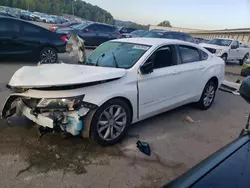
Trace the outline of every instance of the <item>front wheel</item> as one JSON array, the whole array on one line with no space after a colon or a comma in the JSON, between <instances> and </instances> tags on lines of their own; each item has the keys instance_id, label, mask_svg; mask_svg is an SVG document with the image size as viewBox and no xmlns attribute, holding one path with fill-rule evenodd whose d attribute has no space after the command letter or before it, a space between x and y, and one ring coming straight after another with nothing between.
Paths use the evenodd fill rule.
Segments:
<instances>
[{"instance_id":1,"label":"front wheel","mask_svg":"<svg viewBox=\"0 0 250 188\"><path fill-rule=\"evenodd\" d=\"M223 54L221 57L226 64L227 62L227 54Z\"/></svg>"},{"instance_id":2,"label":"front wheel","mask_svg":"<svg viewBox=\"0 0 250 188\"><path fill-rule=\"evenodd\" d=\"M117 143L122 140L125 136L127 132L127 130L131 122L131 111L129 107L126 102L120 99L113 99L107 102L98 109L97 110L92 119L91 124L91 128L90 132L91 138L92 139L100 144L105 146L108 145L112 145Z\"/></svg>"},{"instance_id":3,"label":"front wheel","mask_svg":"<svg viewBox=\"0 0 250 188\"><path fill-rule=\"evenodd\" d=\"M209 109L213 102L215 97L216 91L216 83L215 85L214 81L210 80L206 85L204 89L201 97L198 103L198 107L202 110L206 110Z\"/></svg>"}]
</instances>

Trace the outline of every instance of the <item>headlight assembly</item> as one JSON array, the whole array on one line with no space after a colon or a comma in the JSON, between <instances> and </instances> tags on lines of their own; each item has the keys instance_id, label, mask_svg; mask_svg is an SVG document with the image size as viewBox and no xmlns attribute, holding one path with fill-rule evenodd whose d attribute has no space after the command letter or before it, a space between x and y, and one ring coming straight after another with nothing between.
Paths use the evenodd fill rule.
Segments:
<instances>
[{"instance_id":1,"label":"headlight assembly","mask_svg":"<svg viewBox=\"0 0 250 188\"><path fill-rule=\"evenodd\" d=\"M78 97L65 98L49 99L45 98L41 99L37 105L38 108L50 108L54 109L63 108L73 109L74 108L81 103L84 97L85 96L80 96Z\"/></svg>"},{"instance_id":2,"label":"headlight assembly","mask_svg":"<svg viewBox=\"0 0 250 188\"><path fill-rule=\"evenodd\" d=\"M216 54L219 54L223 51L221 49L217 49L216 52Z\"/></svg>"}]
</instances>

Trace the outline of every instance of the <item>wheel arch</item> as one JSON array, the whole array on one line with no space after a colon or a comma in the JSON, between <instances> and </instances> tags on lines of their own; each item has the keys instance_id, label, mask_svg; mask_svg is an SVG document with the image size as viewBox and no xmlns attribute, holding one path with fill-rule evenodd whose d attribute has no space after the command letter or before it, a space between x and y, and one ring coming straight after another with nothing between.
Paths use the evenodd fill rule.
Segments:
<instances>
[{"instance_id":1,"label":"wheel arch","mask_svg":"<svg viewBox=\"0 0 250 188\"><path fill-rule=\"evenodd\" d=\"M131 101L127 98L123 96L118 96L111 98L102 104L102 105L109 101L116 99L119 99L125 102L128 106L130 110L131 120L133 120L133 114L134 112L133 107Z\"/></svg>"},{"instance_id":2,"label":"wheel arch","mask_svg":"<svg viewBox=\"0 0 250 188\"><path fill-rule=\"evenodd\" d=\"M89 138L91 133L91 125L92 119L94 115L95 114L97 109L106 103L110 101L115 99L119 99L126 103L128 106L130 110L131 120L132 121L133 121L133 117L134 117L133 113L134 111L133 106L130 100L127 98L123 96L116 96L114 97L113 97L109 99L104 102L103 101L100 105L99 104L97 108L90 110L84 118L85 122L84 127L85 125L84 130L82 130L81 136L85 138Z\"/></svg>"},{"instance_id":3,"label":"wheel arch","mask_svg":"<svg viewBox=\"0 0 250 188\"><path fill-rule=\"evenodd\" d=\"M207 83L211 81L213 81L216 85L216 91L218 89L219 83L219 79L215 76L214 76L208 80Z\"/></svg>"}]
</instances>

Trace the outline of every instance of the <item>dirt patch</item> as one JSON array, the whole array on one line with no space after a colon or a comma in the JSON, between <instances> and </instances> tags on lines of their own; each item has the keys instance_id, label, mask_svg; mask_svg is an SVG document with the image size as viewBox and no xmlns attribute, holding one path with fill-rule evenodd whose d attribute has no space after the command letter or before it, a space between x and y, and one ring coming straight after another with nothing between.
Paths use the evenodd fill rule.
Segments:
<instances>
[{"instance_id":1,"label":"dirt patch","mask_svg":"<svg viewBox=\"0 0 250 188\"><path fill-rule=\"evenodd\" d=\"M33 125L34 124L29 125L26 123L22 124L20 119L16 119L15 123L10 125L6 121L0 120L0 152L3 156L5 154L18 155L25 160L28 164L26 168L22 169L16 173L17 178L23 173L28 171L42 173L46 173L50 171L55 171L62 170L64 173L71 172L78 175L87 173L87 167L90 165L105 165L110 167L112 159L123 159L127 161L127 168L135 168L138 166L148 169L148 175L142 178L143 183L140 187L160 187L162 184L167 182L174 177L176 177L176 172L186 170L185 164L162 160L160 156L153 152L150 158L143 155L139 158L140 153L136 155L137 150L132 150L131 155L124 149L119 144L111 147L103 147L94 143L89 139L83 139L79 137L69 137L65 138L57 133L49 133L45 135L40 139L38 132L38 127Z\"/></svg>"},{"instance_id":2,"label":"dirt patch","mask_svg":"<svg viewBox=\"0 0 250 188\"><path fill-rule=\"evenodd\" d=\"M82 174L87 172L85 167L92 164L103 165L109 165L109 156L113 155L117 156L122 154L118 147L110 147L105 148L95 144L88 139L83 139L79 137L71 137L63 138L60 134L54 133L56 134L50 133L44 135L40 140L38 134L37 127L32 125L18 126L8 126L8 122L0 120L0 154L18 154L24 158L29 165L24 169L17 173L17 176L26 171L28 171L34 168L41 172L47 172L53 170L62 170L65 172L73 172L77 174Z\"/></svg>"}]
</instances>

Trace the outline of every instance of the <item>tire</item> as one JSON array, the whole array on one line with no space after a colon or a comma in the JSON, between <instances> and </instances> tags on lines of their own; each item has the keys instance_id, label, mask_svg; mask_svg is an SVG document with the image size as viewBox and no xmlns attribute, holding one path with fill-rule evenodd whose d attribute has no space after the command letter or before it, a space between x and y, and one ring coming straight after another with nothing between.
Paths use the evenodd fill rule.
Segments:
<instances>
[{"instance_id":1,"label":"tire","mask_svg":"<svg viewBox=\"0 0 250 188\"><path fill-rule=\"evenodd\" d=\"M198 103L197 104L199 109L204 110L205 110L209 109L213 102L215 97L216 91L217 87L215 82L211 80L206 84L206 85L204 89L201 97ZM210 92L210 97L208 97L208 95Z\"/></svg>"},{"instance_id":2,"label":"tire","mask_svg":"<svg viewBox=\"0 0 250 188\"><path fill-rule=\"evenodd\" d=\"M242 60L239 60L239 63L241 66L247 62L245 61L249 58L249 54L247 53Z\"/></svg>"},{"instance_id":3,"label":"tire","mask_svg":"<svg viewBox=\"0 0 250 188\"><path fill-rule=\"evenodd\" d=\"M98 108L93 117L91 122L90 133L90 138L99 144L104 146L116 144L124 138L131 123L132 118L131 111L127 103L120 99L112 99L107 102L100 107ZM116 119L114 116L121 117ZM118 113L118 109L120 109L120 113ZM120 114L117 116L116 113ZM112 139L112 135L113 133L113 137Z\"/></svg>"},{"instance_id":4,"label":"tire","mask_svg":"<svg viewBox=\"0 0 250 188\"><path fill-rule=\"evenodd\" d=\"M227 63L227 56L228 58L227 54L224 54L220 57L225 61L223 62Z\"/></svg>"},{"instance_id":5,"label":"tire","mask_svg":"<svg viewBox=\"0 0 250 188\"><path fill-rule=\"evenodd\" d=\"M242 70L241 71L241 76L246 77L250 75L250 67L248 67Z\"/></svg>"},{"instance_id":6,"label":"tire","mask_svg":"<svg viewBox=\"0 0 250 188\"><path fill-rule=\"evenodd\" d=\"M41 63L50 64L56 63L58 60L58 56L57 52L54 48L48 47L44 47L46 48L43 48L40 52L39 60Z\"/></svg>"}]
</instances>

